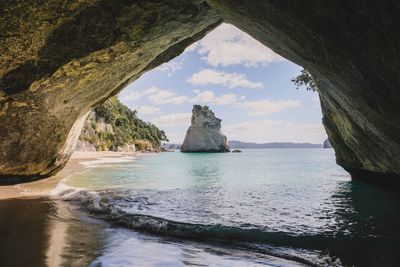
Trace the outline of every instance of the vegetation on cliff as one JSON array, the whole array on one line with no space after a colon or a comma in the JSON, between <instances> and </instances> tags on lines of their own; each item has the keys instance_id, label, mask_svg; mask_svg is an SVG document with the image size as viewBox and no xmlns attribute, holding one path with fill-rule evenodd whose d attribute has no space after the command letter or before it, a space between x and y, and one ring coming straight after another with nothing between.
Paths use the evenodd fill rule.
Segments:
<instances>
[{"instance_id":1,"label":"vegetation on cliff","mask_svg":"<svg viewBox=\"0 0 400 267\"><path fill-rule=\"evenodd\" d=\"M315 92L317 90L317 86L313 76L305 69L302 69L300 73L297 77L294 77L290 80L295 84L296 88L297 89L298 89L304 86L306 87L306 90Z\"/></svg>"},{"instance_id":2,"label":"vegetation on cliff","mask_svg":"<svg viewBox=\"0 0 400 267\"><path fill-rule=\"evenodd\" d=\"M130 145L134 145L138 149L158 148L161 144L162 141L168 141L166 134L154 125L144 121L137 117L137 112L131 110L120 102L116 97L112 97L95 109L88 117L86 121L80 137L80 141L86 141L95 146L96 150L108 150L117 151L125 148Z\"/></svg>"}]
</instances>

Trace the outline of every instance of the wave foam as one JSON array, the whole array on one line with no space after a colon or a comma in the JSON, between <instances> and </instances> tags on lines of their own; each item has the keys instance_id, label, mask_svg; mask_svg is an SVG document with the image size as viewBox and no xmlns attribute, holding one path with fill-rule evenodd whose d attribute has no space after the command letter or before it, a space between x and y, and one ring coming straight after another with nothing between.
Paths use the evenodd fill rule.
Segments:
<instances>
[{"instance_id":1,"label":"wave foam","mask_svg":"<svg viewBox=\"0 0 400 267\"><path fill-rule=\"evenodd\" d=\"M126 156L122 157L101 157L94 160L84 161L82 161L78 162L86 167L94 167L107 165L119 163L131 163L135 161L136 159L136 157L129 156Z\"/></svg>"},{"instance_id":2,"label":"wave foam","mask_svg":"<svg viewBox=\"0 0 400 267\"><path fill-rule=\"evenodd\" d=\"M145 214L127 212L133 203L145 205L153 205L146 197L134 197L131 190L112 189L108 190L91 191L66 185L63 181L50 193L53 197L70 203L87 213L92 217L104 220L116 225L141 232L159 236L165 236L182 239L206 242L221 242L236 246L253 251L267 254L294 261L303 263L311 266L315 265L310 261L298 256L277 252L276 247L288 247L306 249L315 249L334 246L344 240L328 238L322 235L302 236L297 236L282 232L269 232L259 228L227 226L218 224L199 224L195 223L181 222Z\"/></svg>"}]
</instances>

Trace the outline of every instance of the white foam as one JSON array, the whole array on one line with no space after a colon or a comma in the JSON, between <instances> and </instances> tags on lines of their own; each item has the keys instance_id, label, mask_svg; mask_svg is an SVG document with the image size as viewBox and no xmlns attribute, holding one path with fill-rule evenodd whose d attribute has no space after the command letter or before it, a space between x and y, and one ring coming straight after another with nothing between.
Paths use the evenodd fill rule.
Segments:
<instances>
[{"instance_id":1,"label":"white foam","mask_svg":"<svg viewBox=\"0 0 400 267\"><path fill-rule=\"evenodd\" d=\"M49 193L49 196L54 198L58 198L62 196L64 198L72 195L85 189L81 188L69 186L65 184L66 180L67 179L62 179L57 185L56 187L52 189Z\"/></svg>"},{"instance_id":2,"label":"white foam","mask_svg":"<svg viewBox=\"0 0 400 267\"><path fill-rule=\"evenodd\" d=\"M135 157L129 156L126 156L122 157L101 157L94 160L78 162L81 164L85 166L86 167L94 167L107 165L121 163L130 163L135 161L136 159Z\"/></svg>"}]
</instances>

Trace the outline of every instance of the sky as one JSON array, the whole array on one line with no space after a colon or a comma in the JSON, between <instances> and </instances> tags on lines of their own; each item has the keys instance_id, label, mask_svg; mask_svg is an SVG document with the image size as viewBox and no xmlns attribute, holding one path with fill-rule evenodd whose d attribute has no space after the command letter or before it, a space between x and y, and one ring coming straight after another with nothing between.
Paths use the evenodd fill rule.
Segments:
<instances>
[{"instance_id":1,"label":"sky","mask_svg":"<svg viewBox=\"0 0 400 267\"><path fill-rule=\"evenodd\" d=\"M208 105L222 121L222 132L227 136L228 140L263 143L270 142L301 142L322 143L327 137L321 121L321 111L317 93L308 91L304 88L297 90L295 85L289 80L299 74L301 67L283 58L248 35L232 25L224 23L208 34L201 40L191 45L178 57L144 74L137 80L125 88L118 96L119 100L133 110L137 110L139 118L152 123L165 131L171 143L182 143L187 129L190 125L191 111L194 104Z\"/></svg>"}]
</instances>

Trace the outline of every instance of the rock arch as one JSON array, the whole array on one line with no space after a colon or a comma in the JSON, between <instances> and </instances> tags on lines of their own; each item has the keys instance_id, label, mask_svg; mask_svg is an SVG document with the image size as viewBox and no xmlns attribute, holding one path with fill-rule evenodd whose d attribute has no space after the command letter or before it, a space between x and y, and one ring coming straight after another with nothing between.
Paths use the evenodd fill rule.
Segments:
<instances>
[{"instance_id":1,"label":"rock arch","mask_svg":"<svg viewBox=\"0 0 400 267\"><path fill-rule=\"evenodd\" d=\"M373 177L377 180L389 177L398 179L400 175L400 73L400 4L396 0L378 1L340 1L308 0L293 1L221 0L178 0L106 1L102 0L42 1L1 1L0 7L0 183L24 182L54 174L64 166L71 154L84 117L90 109L118 92L145 72L180 54L184 48L199 39L224 20L232 23L281 55L308 69L317 80L323 113L323 122L336 153L337 161L355 177Z\"/></svg>"}]
</instances>

